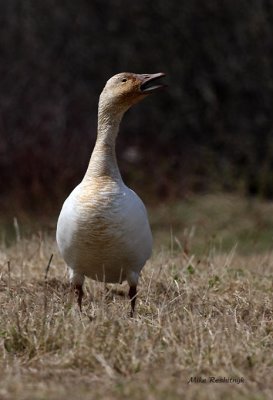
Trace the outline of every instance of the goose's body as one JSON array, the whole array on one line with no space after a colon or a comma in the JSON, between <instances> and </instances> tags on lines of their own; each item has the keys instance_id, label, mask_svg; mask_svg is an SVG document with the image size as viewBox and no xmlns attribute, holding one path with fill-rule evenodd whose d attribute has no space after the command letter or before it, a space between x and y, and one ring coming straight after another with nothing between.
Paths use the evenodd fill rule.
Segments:
<instances>
[{"instance_id":1,"label":"goose's body","mask_svg":"<svg viewBox=\"0 0 273 400\"><path fill-rule=\"evenodd\" d=\"M112 283L121 282L127 279L130 284L137 284L138 276L142 267L151 254L152 248L152 237L145 208L140 198L121 181L116 182L103 178L99 178L89 183L84 181L75 188L64 204L58 222L57 239L60 250L68 266L76 273L87 276L93 279Z\"/></svg>"},{"instance_id":2,"label":"goose's body","mask_svg":"<svg viewBox=\"0 0 273 400\"><path fill-rule=\"evenodd\" d=\"M98 119L98 134L96 144L86 173L82 181L72 192L64 203L57 223L57 241L59 249L70 270L70 278L71 282L78 292L78 301L81 308L82 288L85 276L101 281L114 283L127 280L130 287L129 295L130 295L133 313L135 303L136 289L140 272L152 252L152 236L145 206L139 197L123 183L117 164L115 150L115 142L120 122L125 111L131 106L162 85L149 87L148 83L158 78L164 74L142 75L123 73L110 78L100 97Z\"/></svg>"}]
</instances>

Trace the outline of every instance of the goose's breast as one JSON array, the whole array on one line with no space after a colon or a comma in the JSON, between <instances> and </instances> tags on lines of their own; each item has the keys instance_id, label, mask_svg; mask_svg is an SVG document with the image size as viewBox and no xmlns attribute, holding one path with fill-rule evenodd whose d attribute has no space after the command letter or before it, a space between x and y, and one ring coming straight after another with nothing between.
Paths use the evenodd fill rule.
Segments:
<instances>
[{"instance_id":1,"label":"goose's breast","mask_svg":"<svg viewBox=\"0 0 273 400\"><path fill-rule=\"evenodd\" d=\"M57 232L57 241L61 252L68 265L91 277L99 279L103 274L106 281L119 281L121 272L130 269L138 272L150 256L152 247L152 237L146 211L142 202L136 194L125 186L108 188L104 186L102 190L98 191L91 196L79 187L75 189L66 201L59 218Z\"/></svg>"}]
</instances>

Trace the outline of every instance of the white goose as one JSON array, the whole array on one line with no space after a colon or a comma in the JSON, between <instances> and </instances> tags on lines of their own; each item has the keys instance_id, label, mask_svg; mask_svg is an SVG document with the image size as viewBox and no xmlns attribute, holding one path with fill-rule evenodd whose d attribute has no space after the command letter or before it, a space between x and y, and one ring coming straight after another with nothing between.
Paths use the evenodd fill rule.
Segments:
<instances>
[{"instance_id":1,"label":"white goose","mask_svg":"<svg viewBox=\"0 0 273 400\"><path fill-rule=\"evenodd\" d=\"M131 303L131 317L134 313L138 281L141 270L151 255L152 249L152 236L145 207L143 203L136 193L127 187L122 180L116 159L115 142L123 115L132 106L164 85L153 82L166 74L145 74L121 73L109 79L100 96L98 112L98 130L96 142L87 171L83 179L64 202L57 224L57 243L61 254L69 268L69 278L78 296L78 303L81 311L84 277L86 276L96 280L112 283L121 282L127 279L129 286L129 296Z\"/></svg>"}]
</instances>

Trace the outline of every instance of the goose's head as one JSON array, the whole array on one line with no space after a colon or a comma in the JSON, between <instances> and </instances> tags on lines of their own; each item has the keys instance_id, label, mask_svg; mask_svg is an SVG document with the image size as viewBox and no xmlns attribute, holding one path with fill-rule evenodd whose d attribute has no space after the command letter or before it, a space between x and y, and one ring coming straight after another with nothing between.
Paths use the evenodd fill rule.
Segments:
<instances>
[{"instance_id":1,"label":"goose's head","mask_svg":"<svg viewBox=\"0 0 273 400\"><path fill-rule=\"evenodd\" d=\"M115 114L122 114L126 111L133 105L140 101L150 94L166 86L159 82L159 79L165 75L164 73L146 74L137 74L125 72L112 76L107 82L100 96L100 107L109 112Z\"/></svg>"}]
</instances>

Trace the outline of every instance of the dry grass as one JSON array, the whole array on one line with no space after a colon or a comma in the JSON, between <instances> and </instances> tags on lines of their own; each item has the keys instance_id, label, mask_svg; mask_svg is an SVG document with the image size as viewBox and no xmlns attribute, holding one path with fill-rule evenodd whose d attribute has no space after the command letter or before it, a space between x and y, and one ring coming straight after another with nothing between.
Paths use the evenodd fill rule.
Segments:
<instances>
[{"instance_id":1,"label":"dry grass","mask_svg":"<svg viewBox=\"0 0 273 400\"><path fill-rule=\"evenodd\" d=\"M80 314L66 282L66 271L56 251L53 235L37 234L27 239L18 238L18 242L9 247L2 245L0 256L1 277L0 282L1 316L0 327L1 371L0 400L20 399L138 399L251 399L259 400L273 398L273 317L272 300L273 254L269 251L240 254L239 249L219 250L213 243L209 250L198 255L187 248L188 255L183 250L183 244L174 238L170 246L161 246L162 231L156 240L157 245L152 259L147 265L142 276L136 316L132 319L128 318L129 304L126 295L127 285L115 286L107 293L104 285L88 280L85 287L84 312ZM208 381L210 376L232 378L244 378L244 383L187 383L191 377L205 377ZM53 252L54 256L46 283L44 277L49 256Z\"/></svg>"}]
</instances>

